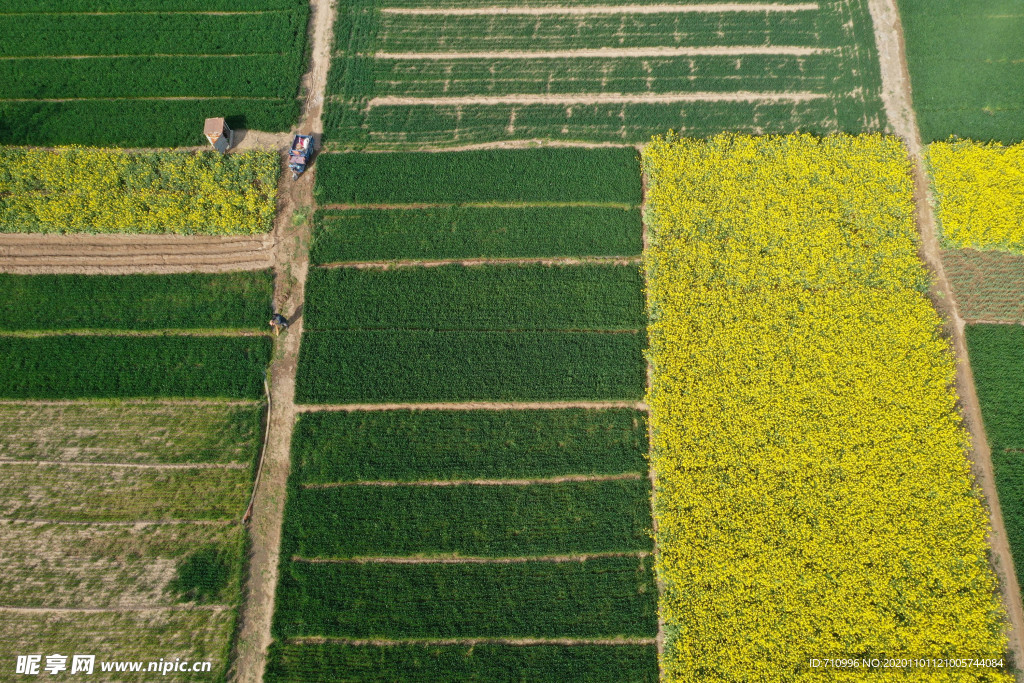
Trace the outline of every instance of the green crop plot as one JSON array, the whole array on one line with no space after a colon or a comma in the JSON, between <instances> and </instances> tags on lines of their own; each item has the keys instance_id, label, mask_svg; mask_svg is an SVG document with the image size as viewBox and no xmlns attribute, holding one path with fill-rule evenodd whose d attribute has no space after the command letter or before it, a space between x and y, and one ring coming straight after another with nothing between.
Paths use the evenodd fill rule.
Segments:
<instances>
[{"instance_id":1,"label":"green crop plot","mask_svg":"<svg viewBox=\"0 0 1024 683\"><path fill-rule=\"evenodd\" d=\"M307 557L329 557L404 556L420 554L498 557L641 551L651 550L650 481L637 479L523 485L389 486L350 485L327 488L295 488L289 499L284 546L286 553Z\"/></svg>"},{"instance_id":2,"label":"green crop plot","mask_svg":"<svg viewBox=\"0 0 1024 683\"><path fill-rule=\"evenodd\" d=\"M1000 505L1018 578L1024 581L1024 327L1017 325L967 325L966 332L969 354L987 436L990 444Z\"/></svg>"},{"instance_id":3,"label":"green crop plot","mask_svg":"<svg viewBox=\"0 0 1024 683\"><path fill-rule=\"evenodd\" d=\"M516 202L615 203L636 206L641 200L639 161L634 149L597 149L549 148L517 150L487 150L466 152L367 154L325 154L319 158L316 193L319 203L439 203L444 204Z\"/></svg>"},{"instance_id":4,"label":"green crop plot","mask_svg":"<svg viewBox=\"0 0 1024 683\"><path fill-rule=\"evenodd\" d=\"M268 666L264 679L269 683L334 683L341 674L348 681L363 683L397 681L416 681L420 683L466 683L478 681L528 681L532 683L565 683L569 681L595 683L658 683L657 646L649 645L598 646L590 645L559 646L555 645L514 646L481 643L470 646L446 645L399 645L387 647L357 646L334 642L302 644L276 644L271 647Z\"/></svg>"},{"instance_id":5,"label":"green crop plot","mask_svg":"<svg viewBox=\"0 0 1024 683\"><path fill-rule=\"evenodd\" d=\"M275 632L280 637L324 635L360 638L531 637L590 637L629 636L654 637L657 632L657 592L649 558L596 558L581 562L535 562L504 564L416 564L412 565L291 562L284 566L277 596Z\"/></svg>"},{"instance_id":6,"label":"green crop plot","mask_svg":"<svg viewBox=\"0 0 1024 683\"><path fill-rule=\"evenodd\" d=\"M0 432L5 436L0 442L0 459L29 461L34 460L75 462L161 464L173 463L254 462L261 444L263 405L258 403L244 404L212 402L178 405L172 402L141 401L28 403L0 403Z\"/></svg>"},{"instance_id":7,"label":"green crop plot","mask_svg":"<svg viewBox=\"0 0 1024 683\"><path fill-rule=\"evenodd\" d=\"M305 309L305 330L387 329L502 330L641 330L646 322L642 277L638 266L583 265L565 266L527 265L467 266L456 265L427 268L402 268L394 270L345 268L312 270L308 276Z\"/></svg>"},{"instance_id":8,"label":"green crop plot","mask_svg":"<svg viewBox=\"0 0 1024 683\"><path fill-rule=\"evenodd\" d=\"M647 427L644 413L628 409L522 411L430 411L314 412L299 415L291 446L298 483L322 483L382 480L397 481L418 481L434 479L470 479L535 478L577 474L646 473Z\"/></svg>"},{"instance_id":9,"label":"green crop plot","mask_svg":"<svg viewBox=\"0 0 1024 683\"><path fill-rule=\"evenodd\" d=\"M0 307L0 331L101 329L113 330L206 329L263 329L271 312L273 273L269 270L211 274L140 275L22 275L0 274L0 289L5 293Z\"/></svg>"},{"instance_id":10,"label":"green crop plot","mask_svg":"<svg viewBox=\"0 0 1024 683\"><path fill-rule=\"evenodd\" d=\"M637 208L615 208L576 206L516 208L462 207L399 210L377 209L323 210L317 213L310 257L314 264L360 261L471 258L583 256L627 256L640 254L642 250L642 229L640 213Z\"/></svg>"},{"instance_id":11,"label":"green crop plot","mask_svg":"<svg viewBox=\"0 0 1024 683\"><path fill-rule=\"evenodd\" d=\"M539 400L610 399L616 400L639 399L645 388L646 368L643 352L647 339L640 333L409 331L350 331L342 332L309 332L303 336L297 381L297 401L305 403L333 403L405 401Z\"/></svg>"},{"instance_id":12,"label":"green crop plot","mask_svg":"<svg viewBox=\"0 0 1024 683\"><path fill-rule=\"evenodd\" d=\"M0 346L0 373L6 378L0 391L2 398L163 397L210 397L259 399L264 395L263 376L270 359L272 340L266 337L207 337L173 336L138 337L63 335L31 338L7 337Z\"/></svg>"},{"instance_id":13,"label":"green crop plot","mask_svg":"<svg viewBox=\"0 0 1024 683\"><path fill-rule=\"evenodd\" d=\"M985 141L990 140L1012 143L1024 140L1024 81L1022 74L1024 17L1019 0L992 0L982 3L965 3L954 0L899 0L915 107L922 137L927 141L944 140L951 135Z\"/></svg>"}]
</instances>

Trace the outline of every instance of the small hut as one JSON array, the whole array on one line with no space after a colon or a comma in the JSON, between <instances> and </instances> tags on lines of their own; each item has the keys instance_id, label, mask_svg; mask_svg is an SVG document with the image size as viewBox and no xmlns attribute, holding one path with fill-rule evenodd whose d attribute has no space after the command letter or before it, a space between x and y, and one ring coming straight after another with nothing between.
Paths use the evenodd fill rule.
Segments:
<instances>
[{"instance_id":1,"label":"small hut","mask_svg":"<svg viewBox=\"0 0 1024 683\"><path fill-rule=\"evenodd\" d=\"M209 118L205 120L204 134L212 146L219 152L224 153L231 148L233 140L233 132L226 123L224 118Z\"/></svg>"}]
</instances>

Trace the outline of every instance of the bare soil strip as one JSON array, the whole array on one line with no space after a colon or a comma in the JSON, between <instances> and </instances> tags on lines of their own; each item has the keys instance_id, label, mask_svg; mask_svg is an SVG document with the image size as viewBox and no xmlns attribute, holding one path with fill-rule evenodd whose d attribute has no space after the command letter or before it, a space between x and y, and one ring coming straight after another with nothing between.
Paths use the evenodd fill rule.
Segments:
<instances>
[{"instance_id":1,"label":"bare soil strip","mask_svg":"<svg viewBox=\"0 0 1024 683\"><path fill-rule=\"evenodd\" d=\"M124 274L137 273L224 272L238 270L263 270L272 266L274 239L272 235L208 236L166 235L84 234L67 235L53 234L0 234L0 272L19 274Z\"/></svg>"},{"instance_id":2,"label":"bare soil strip","mask_svg":"<svg viewBox=\"0 0 1024 683\"><path fill-rule=\"evenodd\" d=\"M792 56L804 56L830 53L831 49L801 46L702 46L698 47L649 47L627 48L590 48L571 50L541 51L485 51L463 52L403 52L397 53L379 52L374 55L375 59L400 61L445 60L491 60L599 58L625 58L701 56L787 55ZM659 97L654 93L641 93L642 98Z\"/></svg>"},{"instance_id":3,"label":"bare soil strip","mask_svg":"<svg viewBox=\"0 0 1024 683\"><path fill-rule=\"evenodd\" d=\"M576 408L587 409L630 408L643 411L647 411L647 404L641 401L566 401L544 402L495 402L478 401L474 402L448 403L396 403L374 404L315 404L295 405L295 411L299 413L324 411L347 412L400 410L451 410L455 411L474 410L490 410L494 411L517 410L559 410Z\"/></svg>"},{"instance_id":4,"label":"bare soil strip","mask_svg":"<svg viewBox=\"0 0 1024 683\"><path fill-rule=\"evenodd\" d=\"M434 645L438 646L491 644L517 646L554 645L566 646L587 645L612 646L641 645L655 645L657 639L638 637L586 638L421 638L397 639L360 639L336 637L298 637L287 639L290 644L341 643L355 646L371 646L382 647L408 645Z\"/></svg>"},{"instance_id":5,"label":"bare soil strip","mask_svg":"<svg viewBox=\"0 0 1024 683\"><path fill-rule=\"evenodd\" d=\"M1009 621L1009 648L1016 666L1024 665L1024 610L994 478L992 461L967 349L964 320L960 315L952 288L945 272L937 237L931 190L924 160L924 150L912 104L911 82L906 57L904 37L898 9L894 0L869 0L868 5L873 21L880 59L883 87L881 95L891 127L908 147L913 168L916 217L922 240L920 256L935 276L936 285L931 297L933 303L947 321L946 332L950 335L957 361L956 384L965 425L971 436L972 471L982 490L991 525L989 540L992 550L992 563L1000 583L1004 607Z\"/></svg>"},{"instance_id":6,"label":"bare soil strip","mask_svg":"<svg viewBox=\"0 0 1024 683\"><path fill-rule=\"evenodd\" d=\"M677 5L662 4L646 5L617 5L568 7L564 6L532 7L489 7L467 8L409 8L399 7L383 8L379 11L385 14L418 15L468 16L481 15L567 15L634 14L709 13L740 12L763 13L813 11L820 9L818 3L785 4L771 3L711 3L707 4Z\"/></svg>"},{"instance_id":7,"label":"bare soil strip","mask_svg":"<svg viewBox=\"0 0 1024 683\"><path fill-rule=\"evenodd\" d=\"M327 269L344 268L385 270L410 267L425 268L438 267L454 265L467 266L500 265L518 265L571 266L589 264L624 266L642 263L642 256L596 256L594 257L556 257L526 258L498 258L419 260L404 260L369 262L342 262L322 264L317 267Z\"/></svg>"},{"instance_id":8,"label":"bare soil strip","mask_svg":"<svg viewBox=\"0 0 1024 683\"><path fill-rule=\"evenodd\" d=\"M563 140L547 140L539 138L521 138L523 139L461 144L455 144L448 146L429 144L416 144L416 151L425 152L441 152L464 151L491 149L523 149L543 146L559 148L567 148L571 147L592 149L607 148L631 148L635 145L615 142L586 142ZM332 144L328 143L325 147L331 151L358 151L368 153L387 153L389 149L379 148L364 150L351 143L340 143Z\"/></svg>"},{"instance_id":9,"label":"bare soil strip","mask_svg":"<svg viewBox=\"0 0 1024 683\"><path fill-rule=\"evenodd\" d=\"M458 106L481 105L520 105L543 104L565 105L671 103L706 101L723 102L802 102L829 98L826 94L803 92L786 93L720 92L691 92L687 93L647 93L625 94L612 93L588 94L520 94L492 96L418 97L387 96L372 98L366 108L385 106Z\"/></svg>"},{"instance_id":10,"label":"bare soil strip","mask_svg":"<svg viewBox=\"0 0 1024 683\"><path fill-rule=\"evenodd\" d=\"M53 98L0 98L1 102L32 102L55 103L91 101L187 101L214 100L235 100L240 98L233 96L148 96L146 97L107 97ZM261 100L278 100L282 98L266 97L248 97L244 99Z\"/></svg>"},{"instance_id":11,"label":"bare soil strip","mask_svg":"<svg viewBox=\"0 0 1024 683\"><path fill-rule=\"evenodd\" d=\"M17 465L32 465L45 466L58 465L64 467L76 467L120 468L141 469L174 470L199 469L218 469L247 470L250 466L245 463L174 463L168 464L134 463L84 462L54 461L32 460L0 459L0 466L12 464Z\"/></svg>"},{"instance_id":12,"label":"bare soil strip","mask_svg":"<svg viewBox=\"0 0 1024 683\"><path fill-rule=\"evenodd\" d=\"M37 608L0 606L0 612L50 614L103 613L142 612L194 611L198 610L219 612L233 609L233 606L189 603L185 605L163 606L144 605L132 606L121 606L114 608Z\"/></svg>"},{"instance_id":13,"label":"bare soil strip","mask_svg":"<svg viewBox=\"0 0 1024 683\"><path fill-rule=\"evenodd\" d=\"M55 406L100 404L114 406L142 405L147 406L155 405L178 406L198 406L202 405L235 406L255 406L261 401L213 398L209 399L169 399L163 398L123 399L96 398L91 399L35 400L11 399L0 399L0 405L31 406Z\"/></svg>"},{"instance_id":14,"label":"bare soil strip","mask_svg":"<svg viewBox=\"0 0 1024 683\"><path fill-rule=\"evenodd\" d=\"M966 325L989 324L1012 325L1024 325L1024 321L1014 320L994 320L972 319L965 319L964 321Z\"/></svg>"},{"instance_id":15,"label":"bare soil strip","mask_svg":"<svg viewBox=\"0 0 1024 683\"><path fill-rule=\"evenodd\" d=\"M180 524L197 525L218 525L222 526L236 523L232 520L142 520L120 521L74 521L55 519L39 519L19 517L15 518L0 518L0 523L7 523L11 522L31 524L90 526L126 526L141 527L151 525L176 525Z\"/></svg>"},{"instance_id":16,"label":"bare soil strip","mask_svg":"<svg viewBox=\"0 0 1024 683\"><path fill-rule=\"evenodd\" d=\"M314 564L395 564L399 565L420 564L513 564L538 563L560 563L583 562L593 559L632 557L642 558L649 557L652 553L645 551L590 553L574 555L566 555L519 557L436 556L416 557L395 557L391 556L340 558L312 558L293 556L291 561Z\"/></svg>"},{"instance_id":17,"label":"bare soil strip","mask_svg":"<svg viewBox=\"0 0 1024 683\"><path fill-rule=\"evenodd\" d=\"M278 579L283 518L290 464L290 447L296 416L294 401L295 381L303 322L300 312L304 301L304 286L309 264L310 219L296 226L291 218L298 207L316 209L313 191L317 167L315 163L295 182L285 175L279 186L279 209L275 224L277 240L274 262L276 274L274 304L276 309L291 320L290 328L276 339L273 361L268 371L271 409L267 421L267 437L261 465L261 478L254 492L249 527L251 542L245 599L239 614L240 623L228 678L238 683L262 683L271 638L271 627ZM330 0L310 0L309 36L310 68L302 82L306 97L298 131L314 134L318 144L323 132L322 118L337 5Z\"/></svg>"},{"instance_id":18,"label":"bare soil strip","mask_svg":"<svg viewBox=\"0 0 1024 683\"><path fill-rule=\"evenodd\" d=\"M300 488L309 489L323 489L353 487L438 487L461 486L525 486L583 482L594 482L632 480L639 480L645 478L644 474L633 472L608 475L566 475L548 478L448 480L389 481L385 480L326 483L303 483Z\"/></svg>"}]
</instances>

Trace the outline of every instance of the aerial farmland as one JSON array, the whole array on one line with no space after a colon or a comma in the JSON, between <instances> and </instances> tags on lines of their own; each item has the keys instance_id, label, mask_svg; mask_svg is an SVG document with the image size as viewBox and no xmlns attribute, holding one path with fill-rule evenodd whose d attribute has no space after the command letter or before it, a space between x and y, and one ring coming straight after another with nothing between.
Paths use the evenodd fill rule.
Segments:
<instances>
[{"instance_id":1,"label":"aerial farmland","mask_svg":"<svg viewBox=\"0 0 1024 683\"><path fill-rule=\"evenodd\" d=\"M1024 193L1019 4L864 0L584 3L555 0L8 0L0 4L0 429L0 681L469 682L1016 681L1024 674L1024 464Z\"/></svg>"}]
</instances>

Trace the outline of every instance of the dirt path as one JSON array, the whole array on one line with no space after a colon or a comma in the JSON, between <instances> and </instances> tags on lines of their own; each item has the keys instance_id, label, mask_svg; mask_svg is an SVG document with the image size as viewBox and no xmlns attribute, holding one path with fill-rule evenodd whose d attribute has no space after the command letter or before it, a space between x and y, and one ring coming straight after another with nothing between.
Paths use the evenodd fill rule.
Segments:
<instances>
[{"instance_id":1,"label":"dirt path","mask_svg":"<svg viewBox=\"0 0 1024 683\"><path fill-rule=\"evenodd\" d=\"M522 94L490 96L416 97L384 96L370 99L367 109L383 106L426 106L521 105L542 104L565 105L671 103L703 101L736 102L802 102L827 98L826 94L803 92L785 93L721 92L691 92L687 93L663 93L659 94L645 93L625 94L615 93L563 94Z\"/></svg>"},{"instance_id":2,"label":"dirt path","mask_svg":"<svg viewBox=\"0 0 1024 683\"><path fill-rule=\"evenodd\" d=\"M568 475L544 478L524 478L444 480L388 481L384 480L329 483L310 483L302 484L303 489L320 489L358 487L441 487L464 486L529 486L568 483L597 482L645 479L645 475L633 472L615 474L599 475Z\"/></svg>"},{"instance_id":3,"label":"dirt path","mask_svg":"<svg viewBox=\"0 0 1024 683\"><path fill-rule=\"evenodd\" d=\"M562 563L583 562L594 559L630 557L645 558L652 554L646 551L636 551L634 552L621 552L587 553L571 555L509 557L447 556L411 557L397 557L391 556L340 558L307 558L293 555L292 561L314 564L395 564L399 565L420 564L509 564L544 563Z\"/></svg>"},{"instance_id":4,"label":"dirt path","mask_svg":"<svg viewBox=\"0 0 1024 683\"><path fill-rule=\"evenodd\" d=\"M641 256L597 256L593 257L515 258L444 259L419 261L415 260L405 260L370 262L343 262L323 264L317 267L330 269L343 268L366 269L379 269L384 270L409 267L428 268L454 265L465 266L500 265L533 265L556 266L573 266L589 264L622 266L639 264L642 260Z\"/></svg>"},{"instance_id":5,"label":"dirt path","mask_svg":"<svg viewBox=\"0 0 1024 683\"><path fill-rule=\"evenodd\" d=\"M0 459L0 466L5 465L58 466L69 468L81 467L92 468L113 468L136 469L169 470L212 469L249 470L250 464L238 462L230 463L163 463L159 464L147 463L80 462L68 461L24 460L8 459Z\"/></svg>"},{"instance_id":6,"label":"dirt path","mask_svg":"<svg viewBox=\"0 0 1024 683\"><path fill-rule=\"evenodd\" d=\"M831 49L801 46L763 46L756 46L651 47L623 48L590 48L567 50L539 51L504 51L432 52L378 52L373 56L379 60L410 61L451 60L544 59L671 57L690 56L726 56L771 55L802 56L830 53ZM649 99L663 96L655 93L640 93ZM618 97L623 97L628 95L612 95ZM375 99L390 99L383 97Z\"/></svg>"},{"instance_id":7,"label":"dirt path","mask_svg":"<svg viewBox=\"0 0 1024 683\"><path fill-rule=\"evenodd\" d=\"M901 23L895 0L868 0L880 56L883 86L882 97L892 129L907 145L913 167L916 216L922 240L920 254L935 278L932 300L947 321L947 331L951 338L957 360L956 386L966 427L971 434L973 471L987 503L992 529L989 537L993 564L1001 586L1004 606L1010 623L1009 648L1017 666L1024 665L1024 611L994 479L992 462L968 355L965 334L965 324L956 305L952 288L945 272L937 236L931 193L923 156L924 150L912 105L912 94Z\"/></svg>"},{"instance_id":8,"label":"dirt path","mask_svg":"<svg viewBox=\"0 0 1024 683\"><path fill-rule=\"evenodd\" d=\"M374 404L310 404L293 406L296 412L315 412L322 411L349 412L399 410L488 410L496 411L517 410L557 410L574 408L591 409L614 408L629 408L646 411L647 407L646 403L635 401L567 401L545 402L478 402L444 403L396 403Z\"/></svg>"},{"instance_id":9,"label":"dirt path","mask_svg":"<svg viewBox=\"0 0 1024 683\"><path fill-rule=\"evenodd\" d=\"M276 243L275 266L275 309L290 319L290 328L276 339L273 362L269 370L271 407L267 423L267 444L264 450L261 477L254 495L250 525L251 545L245 601L240 612L241 626L235 649L230 679L241 683L261 683L271 638L271 627L278 575L282 522L290 464L290 448L296 413L294 404L295 380L303 323L301 312L304 298L304 285L309 263L310 222L308 218L296 226L293 217L296 209L303 208L308 216L315 207L313 189L317 167L315 163L297 182L284 177L279 192L279 210L275 226ZM327 82L336 7L333 0L312 0L309 29L310 51L310 70L302 80L307 97L299 130L314 133L318 142L323 130L322 111Z\"/></svg>"},{"instance_id":10,"label":"dirt path","mask_svg":"<svg viewBox=\"0 0 1024 683\"><path fill-rule=\"evenodd\" d=\"M379 11L384 14L419 15L467 16L484 15L585 15L608 14L650 14L747 12L766 13L812 11L820 9L817 3L786 4L770 3L710 3L708 4L674 5L667 4L591 6L575 7L558 6L536 7L490 7L468 8L409 8L399 7L383 8Z\"/></svg>"}]
</instances>

